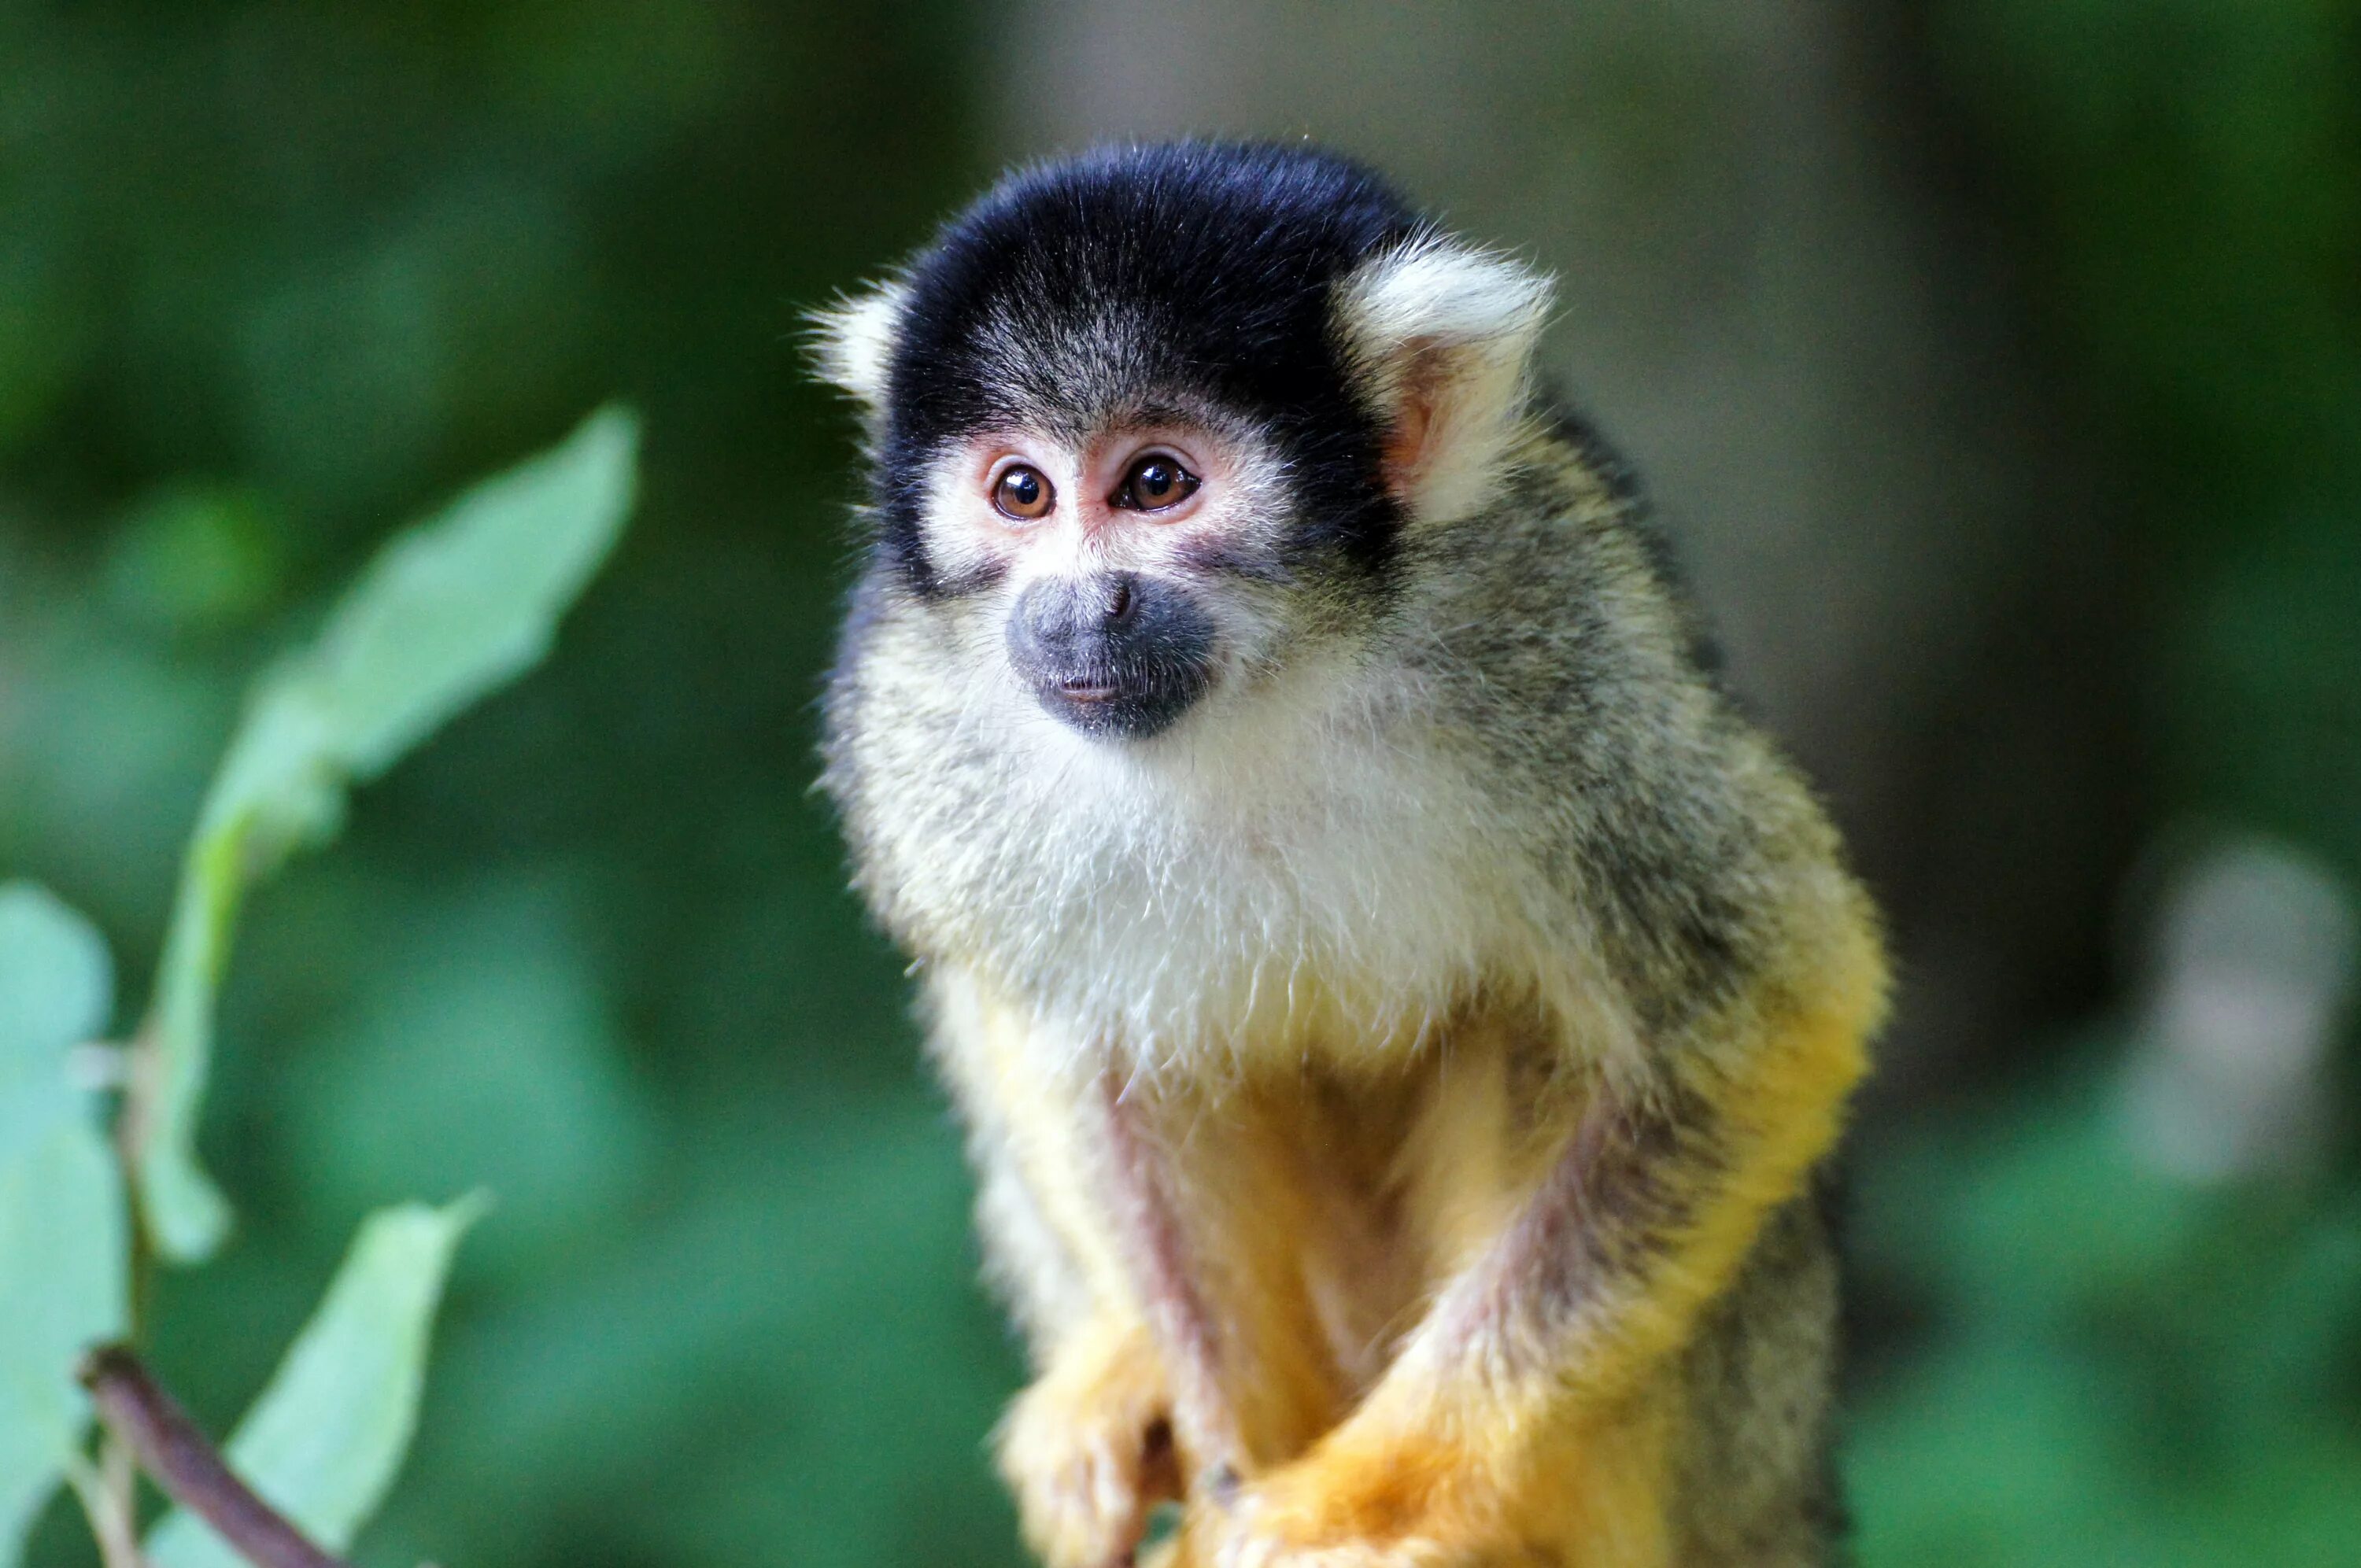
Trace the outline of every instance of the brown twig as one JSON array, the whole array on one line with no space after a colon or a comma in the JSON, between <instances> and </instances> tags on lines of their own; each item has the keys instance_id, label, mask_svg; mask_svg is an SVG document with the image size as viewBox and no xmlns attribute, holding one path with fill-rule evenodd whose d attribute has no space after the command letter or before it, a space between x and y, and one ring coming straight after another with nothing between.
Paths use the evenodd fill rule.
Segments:
<instances>
[{"instance_id":1,"label":"brown twig","mask_svg":"<svg viewBox=\"0 0 2361 1568\"><path fill-rule=\"evenodd\" d=\"M206 1520L230 1545L257 1568L349 1568L339 1559L321 1550L236 1475L188 1414L156 1383L129 1347L118 1343L93 1349L76 1370L103 1423L169 1496Z\"/></svg>"}]
</instances>

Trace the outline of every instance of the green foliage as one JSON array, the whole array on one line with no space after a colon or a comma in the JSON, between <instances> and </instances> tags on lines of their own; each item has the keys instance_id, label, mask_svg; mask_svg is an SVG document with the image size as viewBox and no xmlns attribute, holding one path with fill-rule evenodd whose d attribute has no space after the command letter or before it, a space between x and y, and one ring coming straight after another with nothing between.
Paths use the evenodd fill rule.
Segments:
<instances>
[{"instance_id":1,"label":"green foliage","mask_svg":"<svg viewBox=\"0 0 2361 1568\"><path fill-rule=\"evenodd\" d=\"M466 493L443 514L397 538L337 603L314 643L270 673L258 687L207 795L181 878L147 1041L159 1058L153 1126L143 1130L139 1175L144 1211L160 1251L185 1261L209 1255L227 1226L227 1208L194 1162L194 1136L210 1054L214 1001L243 889L299 847L325 840L341 827L346 784L369 780L438 724L537 662L548 649L555 621L609 551L632 504L636 422L611 409L595 415L556 450Z\"/></svg>"},{"instance_id":2,"label":"green foliage","mask_svg":"<svg viewBox=\"0 0 2361 1568\"><path fill-rule=\"evenodd\" d=\"M2361 718L2352 698L2361 685L2361 135L2356 135L2352 51L2361 19L2356 0L1982 0L1938 8L1938 60L1990 140L2035 303L2123 449L2113 466L2140 515L2137 563L2159 617L2154 725L2174 804L2259 825L2334 855L2350 873L2361 874Z\"/></svg>"},{"instance_id":3,"label":"green foliage","mask_svg":"<svg viewBox=\"0 0 2361 1568\"><path fill-rule=\"evenodd\" d=\"M97 1130L90 1096L70 1084L67 1050L92 1038L105 1024L113 988L108 954L96 931L46 892L25 882L0 883L0 1563L13 1563L27 1522L72 1462L88 1417L87 1402L71 1376L74 1361L85 1345L118 1333L125 1321L125 1223L117 1170Z\"/></svg>"},{"instance_id":4,"label":"green foliage","mask_svg":"<svg viewBox=\"0 0 2361 1568\"><path fill-rule=\"evenodd\" d=\"M2007 0L1937 8L1937 62L1987 150L1998 206L2046 338L2116 449L2093 455L2131 507L2134 600L2152 623L2146 726L2169 809L2278 839L2361 880L2361 149L2351 82L2361 6L2348 0L2251 5L2240 0ZM1867 1562L1977 1564L2348 1564L2361 1529L2361 1189L2352 1175L2357 1117L2349 1016L2344 1062L2311 1091L2338 1151L2322 1169L2201 1182L2166 1174L2128 1126L2107 1058L2145 1048L2134 1030L2107 1027L2059 1071L1951 1107L1862 1151L1864 1285L1910 1317L1863 1396L1850 1461Z\"/></svg>"},{"instance_id":5,"label":"green foliage","mask_svg":"<svg viewBox=\"0 0 2361 1568\"><path fill-rule=\"evenodd\" d=\"M200 813L164 952L150 1025L128 1049L93 1042L107 1020L113 986L108 954L96 929L31 883L0 883L0 1564L15 1563L27 1519L68 1473L97 1522L133 1506L80 1452L90 1412L73 1372L82 1352L129 1329L126 1282L144 1263L128 1231L124 1174L67 1072L70 1047L124 1064L116 1142L138 1184L159 1252L187 1262L217 1243L228 1212L192 1159L214 998L245 884L341 827L346 786L373 778L446 718L540 660L565 610L608 554L631 510L636 480L636 421L609 409L551 452L470 490L438 516L397 536L332 609L319 635L261 681ZM380 1501L409 1448L423 1387L431 1327L456 1245L484 1205L467 1199L441 1211L411 1203L366 1222L327 1297L228 1444L231 1467L316 1541L340 1551ZM161 1568L227 1568L241 1559L194 1514L176 1511L154 1528L144 1554Z\"/></svg>"},{"instance_id":6,"label":"green foliage","mask_svg":"<svg viewBox=\"0 0 2361 1568\"><path fill-rule=\"evenodd\" d=\"M289 1098L316 1108L295 1126L289 1153L297 1200L326 1222L402 1192L453 1192L478 1183L498 1195L500 1220L468 1247L471 1266L503 1277L526 1276L595 1241L643 1185L655 1135L643 1090L627 1069L615 1018L600 1001L595 959L555 890L523 881L467 887L409 927L388 935L385 960L302 1047L288 1083Z\"/></svg>"},{"instance_id":7,"label":"green foliage","mask_svg":"<svg viewBox=\"0 0 2361 1568\"><path fill-rule=\"evenodd\" d=\"M978 1285L957 1137L920 1072L900 963L862 923L813 775L814 698L841 605L850 417L805 377L799 313L914 242L983 168L969 105L991 18L942 0L887 8L653 3L155 6L104 0L0 15L0 868L50 884L97 921L129 975L158 966L188 836L260 670L320 624L385 528L565 430L611 389L645 412L640 520L566 626L559 656L434 733L360 798L333 851L294 858L238 913L195 1147L238 1223L203 1267L161 1270L141 1317L146 1356L211 1431L228 1432L277 1365L366 1213L486 1187L497 1201L460 1250L409 1462L356 1551L366 1568L593 1562L1010 1564L1018 1552L981 1442L1020 1368ZM88 1533L62 1500L38 1523L30 1561L52 1568L89 1563Z\"/></svg>"},{"instance_id":8,"label":"green foliage","mask_svg":"<svg viewBox=\"0 0 2361 1568\"><path fill-rule=\"evenodd\" d=\"M1861 1410L1849 1449L1865 1561L1883 1563L2208 1565L2242 1559L2267 1541L2272 1563L2334 1568L2349 1562L2361 1510L2351 1486L2361 1466L2350 1348L2361 1342L2361 1190L2322 1201L2280 1184L2191 1185L2148 1164L2122 1121L2112 1077L2092 1070L2084 1063L2005 1109L1897 1132L1866 1150L1860 1243L1891 1290L1938 1306L1932 1344Z\"/></svg>"},{"instance_id":9,"label":"green foliage","mask_svg":"<svg viewBox=\"0 0 2361 1568\"><path fill-rule=\"evenodd\" d=\"M431 1326L456 1245L485 1206L480 1201L465 1200L440 1210L414 1204L379 1212L365 1223L324 1300L226 1446L225 1455L236 1474L317 1543L332 1552L342 1552L387 1491L411 1441L424 1378ZM144 1542L145 1556L157 1568L238 1568L243 1562L201 1519L178 1509L160 1522Z\"/></svg>"}]
</instances>

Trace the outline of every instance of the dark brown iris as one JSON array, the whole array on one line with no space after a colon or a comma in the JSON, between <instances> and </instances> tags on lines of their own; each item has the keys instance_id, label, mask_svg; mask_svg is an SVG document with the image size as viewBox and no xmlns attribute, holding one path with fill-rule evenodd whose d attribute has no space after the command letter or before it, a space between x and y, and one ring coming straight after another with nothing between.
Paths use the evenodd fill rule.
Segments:
<instances>
[{"instance_id":1,"label":"dark brown iris","mask_svg":"<svg viewBox=\"0 0 2361 1568\"><path fill-rule=\"evenodd\" d=\"M1018 464L1004 471L995 484L993 496L994 507L1005 516L1021 521L1036 520L1047 514L1052 505L1052 491L1047 479L1038 470Z\"/></svg>"},{"instance_id":2,"label":"dark brown iris","mask_svg":"<svg viewBox=\"0 0 2361 1568\"><path fill-rule=\"evenodd\" d=\"M1196 490L1200 481L1170 455L1150 453L1137 459L1126 472L1113 504L1122 507L1151 512L1176 505Z\"/></svg>"}]
</instances>

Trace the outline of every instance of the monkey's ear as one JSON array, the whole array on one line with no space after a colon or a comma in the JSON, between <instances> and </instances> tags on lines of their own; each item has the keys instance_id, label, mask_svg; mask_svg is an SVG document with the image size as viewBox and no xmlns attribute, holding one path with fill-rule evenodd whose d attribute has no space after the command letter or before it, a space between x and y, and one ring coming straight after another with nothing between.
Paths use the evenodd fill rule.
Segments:
<instances>
[{"instance_id":1,"label":"monkey's ear","mask_svg":"<svg viewBox=\"0 0 2361 1568\"><path fill-rule=\"evenodd\" d=\"M1355 377L1389 429L1385 456L1388 479L1414 521L1447 522L1466 515L1488 500L1522 411L1532 352L1551 303L1550 280L1510 258L1426 236L1366 261L1338 290L1338 322Z\"/></svg>"},{"instance_id":2,"label":"monkey's ear","mask_svg":"<svg viewBox=\"0 0 2361 1568\"><path fill-rule=\"evenodd\" d=\"M906 282L890 280L811 313L811 355L821 377L861 401L865 414L874 415L884 408L893 352L900 334L900 316L909 292Z\"/></svg>"}]
</instances>

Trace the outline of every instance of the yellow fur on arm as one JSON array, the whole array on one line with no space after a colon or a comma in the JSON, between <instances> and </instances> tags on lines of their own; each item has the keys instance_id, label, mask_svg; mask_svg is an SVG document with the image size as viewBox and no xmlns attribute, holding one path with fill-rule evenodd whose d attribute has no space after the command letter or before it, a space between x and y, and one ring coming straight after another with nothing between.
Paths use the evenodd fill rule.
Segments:
<instances>
[{"instance_id":1,"label":"yellow fur on arm","mask_svg":"<svg viewBox=\"0 0 2361 1568\"><path fill-rule=\"evenodd\" d=\"M1768 1214L1797 1195L1839 1136L1844 1100L1866 1069L1866 1039L1883 1010L1883 972L1875 940L1862 927L1812 997L1757 998L1749 1031L1695 1065L1657 1105L1593 1102L1555 1168L1503 1234L1449 1285L1391 1367L1354 1413L1299 1460L1260 1479L1240 1524L1256 1537L1298 1549L1389 1541L1406 1561L1483 1561L1518 1542L1593 1541L1597 1563L1656 1568L1668 1553L1668 1464L1680 1418L1667 1380L1654 1376L1692 1337L1703 1309L1731 1286Z\"/></svg>"},{"instance_id":2,"label":"yellow fur on arm","mask_svg":"<svg viewBox=\"0 0 2361 1568\"><path fill-rule=\"evenodd\" d=\"M1100 1197L1108 1181L1107 1153L1090 1135L1092 1085L1046 1067L1055 1059L1026 1012L999 1002L969 976L939 973L932 986L936 1055L962 1112L987 1195L1005 1188L1022 1199L980 1209L993 1267L1031 1328L1037 1378L1013 1403L995 1433L996 1464L1016 1500L1025 1539L1049 1568L1106 1568L1127 1560L1157 1503L1178 1497L1180 1481L1173 1423L1173 1370L1149 1323L1126 1258Z\"/></svg>"},{"instance_id":3,"label":"yellow fur on arm","mask_svg":"<svg viewBox=\"0 0 2361 1568\"><path fill-rule=\"evenodd\" d=\"M1575 1310L1554 1324L1543 1303L1528 1301L1521 1327L1540 1339L1565 1334L1564 1349L1540 1356L1554 1379L1592 1398L1612 1398L1690 1341L1701 1310L1730 1288L1768 1215L1797 1194L1839 1139L1846 1100L1868 1069L1867 1039L1883 1011L1884 972L1874 939L1862 932L1815 994L1757 1006L1749 1040L1686 1064L1664 1105L1594 1105L1582 1134L1603 1138L1589 1170L1570 1170L1578 1209L1562 1219L1582 1232L1580 1256L1593 1276L1555 1280ZM1516 1280L1496 1282L1513 1297Z\"/></svg>"},{"instance_id":4,"label":"yellow fur on arm","mask_svg":"<svg viewBox=\"0 0 2361 1568\"><path fill-rule=\"evenodd\" d=\"M929 999L934 1027L933 1054L967 1124L972 1158L988 1179L1000 1172L1022 1184L1056 1245L1049 1256L1034 1248L995 1261L1002 1271L1024 1275L1008 1282L1017 1292L1083 1302L1070 1317L1121 1316L1139 1319L1129 1266L1094 1195L1103 1184L1103 1153L1091 1146L1087 1132L1093 1121L1082 1102L1093 1087L1086 1078L1062 1076L1047 1066L1056 1056L1038 1040L1027 1012L1005 1003L971 975L940 970L930 978ZM1000 1240L987 1233L988 1247Z\"/></svg>"}]
</instances>

